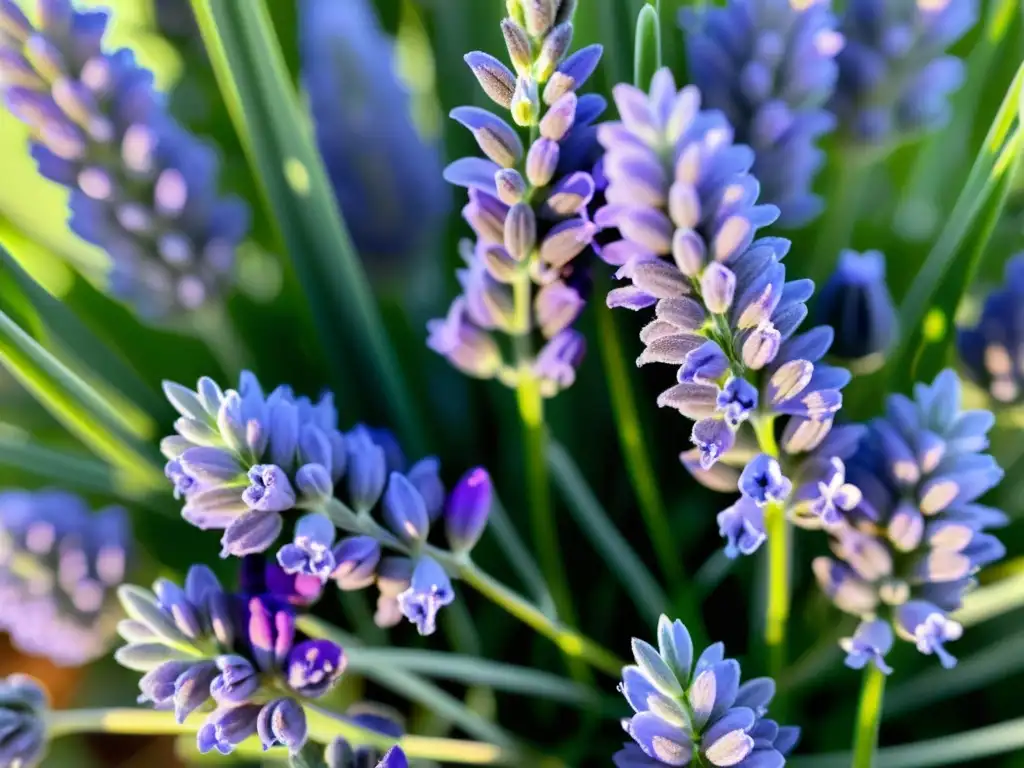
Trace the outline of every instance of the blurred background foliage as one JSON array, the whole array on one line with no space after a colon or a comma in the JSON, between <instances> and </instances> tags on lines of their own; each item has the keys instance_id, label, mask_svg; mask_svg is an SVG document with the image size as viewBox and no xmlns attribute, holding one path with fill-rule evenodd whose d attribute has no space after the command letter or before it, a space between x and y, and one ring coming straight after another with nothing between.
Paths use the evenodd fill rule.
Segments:
<instances>
[{"instance_id":1,"label":"blurred background foliage","mask_svg":"<svg viewBox=\"0 0 1024 768\"><path fill-rule=\"evenodd\" d=\"M113 43L130 45L170 94L173 112L189 129L217 145L224 160L223 186L249 200L255 210L253 231L239 255L239 289L230 300L229 313L249 339L255 372L271 387L283 371L299 392L316 392L327 383L331 363L340 363L347 383L339 402L342 423L384 423L386 410L372 375L353 362L353 347L361 342L340 328L332 362L316 344L310 313L261 197L194 27L188 0L105 0L114 11ZM983 20L954 50L968 61L968 80L954 98L954 119L944 131L898 148L873 164L859 191L846 188L835 151L815 186L828 194L829 213L791 236L790 274L827 277L841 246L884 252L893 296L899 305L941 234L1024 52L1019 2L987 0ZM81 319L141 380L141 404L158 427L153 438L170 432L171 411L155 393L164 378L190 383L207 372L224 377L222 364L190 333L150 328L101 293L106 255L68 232L65 191L39 177L26 151L27 131L0 109L0 241L28 273ZM411 258L397 262L362 254L426 429L426 444L452 475L473 464L488 465L515 525L524 523L518 426L511 397L496 385L467 380L424 347L425 321L442 313L454 291L459 239L467 235L454 196L444 232ZM1004 606L956 644L961 665L950 673L906 647L897 648L881 744L907 743L1024 716L1024 612ZM34 487L65 482L97 502L109 502L108 482L129 497L149 571L179 572L196 559L216 562L216 541L179 522L170 493L153 494L128 475L94 466L88 452L13 379L0 372L0 486ZM645 367L634 378L644 428L686 572L702 596L707 631L742 659L757 643L760 561L724 564L714 518L723 501L691 480L676 458L688 443L689 422L653 406L665 377ZM418 130L442 141L447 159L473 153L472 137L445 119L452 106L485 103L461 57L469 49L501 51L502 0L374 0L383 25L397 39L396 62L410 92ZM790 692L788 720L805 728L800 753L816 753L848 744L860 676L843 667L834 639L851 629L814 585L808 563L825 548L824 536L796 533L791 668L780 684ZM1000 280L1006 259L1024 244L1024 175L1016 173L1005 186L1005 207L990 231L985 210L961 241L919 332L897 362L897 384L928 378L952 360L955 319L978 313L978 297ZM598 346L593 343L572 395L551 402L550 421L620 530L648 563L655 562L619 450ZM573 593L584 631L624 654L630 637L652 634L617 581L616 562L593 565L597 556L558 497L556 507ZM560 744L569 765L581 748L609 756L623 739L615 719L595 720L545 702L503 697L498 717L507 728L545 744ZM1011 554L983 578L1017 585L1008 605L1024 605L1024 412L1000 411L993 451L1008 473L993 502L1014 519L1001 536ZM602 42L607 56L592 89L606 94L614 82L631 80L634 22L645 0L580 0L576 45ZM85 670L58 670L0 649L0 674L26 670L47 680L58 706L124 703L136 696L136 676L105 660ZM95 739L55 744L47 766L171 766L181 759L169 739ZM484 657L559 669L556 651L497 609L467 596ZM0 308L43 342L61 336L40 323L10 263L0 266ZM847 390L847 418L871 417L880 406L884 372L858 374ZM268 2L290 71L298 82L297 0ZM661 0L666 62L685 83L683 40L674 21L682 0ZM99 479L18 449L31 435L32 443L82 458ZM476 559L506 578L502 542L492 535L483 541ZM615 319L628 356L639 350L634 341L642 321L624 312ZM837 206L846 206L847 242L821 236ZM444 732L447 725L425 711L413 714L421 733ZM61 357L82 375L93 362L71 345ZM971 764L1007 767L1024 766L1024 752ZM350 677L342 696L358 696L363 681ZM593 305L580 326L593 340ZM485 714L495 701L482 697L473 701Z\"/></svg>"}]
</instances>

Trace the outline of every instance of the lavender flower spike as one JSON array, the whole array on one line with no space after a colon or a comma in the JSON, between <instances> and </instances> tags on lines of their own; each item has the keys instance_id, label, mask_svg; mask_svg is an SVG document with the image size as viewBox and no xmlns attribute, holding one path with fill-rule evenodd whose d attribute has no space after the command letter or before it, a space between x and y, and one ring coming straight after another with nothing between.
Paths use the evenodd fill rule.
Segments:
<instances>
[{"instance_id":1,"label":"lavender flower spike","mask_svg":"<svg viewBox=\"0 0 1024 768\"><path fill-rule=\"evenodd\" d=\"M838 56L839 78L832 107L840 122L841 130L851 141L867 145L885 145L913 134L937 129L947 121L949 113L948 95L960 87L963 78L963 63L945 52L974 26L978 17L978 0L944 0L940 2L924 2L920 0L893 0L886 2L871 0L849 0L839 24L847 43Z\"/></svg>"},{"instance_id":2,"label":"lavender flower spike","mask_svg":"<svg viewBox=\"0 0 1024 768\"><path fill-rule=\"evenodd\" d=\"M649 95L625 83L613 89L621 120L600 125L597 136L605 150L606 202L594 219L610 235L601 257L618 268L617 277L629 283L608 293L608 306L641 310L654 307L654 318L639 334L644 347L637 364L664 363L677 367L676 384L660 394L658 405L675 409L695 422L691 435L694 449L682 455L683 462L701 481L718 490L735 490L741 470L753 455L763 451L780 464L770 495L779 502L790 495L781 469L790 472L796 456L812 452L828 437L850 373L821 363L832 342L832 329L820 327L798 334L814 284L807 280L787 281L783 260L791 244L782 238L757 237L758 229L777 220L777 207L757 204L760 185L749 172L755 156L749 147L732 144L733 131L721 112L701 110L701 94L693 85L678 90L668 69L655 74ZM732 551L751 552L762 539L761 523L742 505L729 509L718 521ZM741 489L761 504L769 499L748 483Z\"/></svg>"},{"instance_id":3,"label":"lavender flower spike","mask_svg":"<svg viewBox=\"0 0 1024 768\"><path fill-rule=\"evenodd\" d=\"M13 646L23 653L47 658L61 666L81 666L108 652L119 615L115 594L130 566L132 549L131 527L124 509L109 508L93 513L81 498L61 491L44 490L35 492L15 491L0 492L0 629L9 633Z\"/></svg>"},{"instance_id":4,"label":"lavender flower spike","mask_svg":"<svg viewBox=\"0 0 1024 768\"><path fill-rule=\"evenodd\" d=\"M923 654L935 654L946 668L957 662L944 645L959 638L963 628L948 615L958 609L978 570L1004 556L1004 546L984 529L1006 524L1005 514L976 502L1000 481L1003 473L992 457L984 453L995 417L987 411L961 411L959 379L947 369L930 385L916 384L912 400L900 395L890 396L885 417L874 420L846 464L848 480L863 493L857 502L827 526L835 559L823 557L814 561L814 571L822 588L842 610L868 621L853 637L842 642L851 666L862 666L870 660L885 670L882 658L891 644L891 634L914 643ZM891 626L881 630L879 620Z\"/></svg>"},{"instance_id":5,"label":"lavender flower spike","mask_svg":"<svg viewBox=\"0 0 1024 768\"><path fill-rule=\"evenodd\" d=\"M75 11L68 0L38 3L46 9L39 28L32 27L9 0L0 5L0 55L14 76L5 76L1 88L7 109L30 128L31 151L43 176L70 189L71 229L83 239L105 250L111 259L110 291L142 314L157 319L193 310L221 299L231 286L235 249L248 230L249 210L241 201L217 196L218 163L214 152L178 126L169 115L161 95L154 91L152 74L137 64L132 50L109 51L102 43L109 16L102 11Z\"/></svg>"},{"instance_id":6,"label":"lavender flower spike","mask_svg":"<svg viewBox=\"0 0 1024 768\"><path fill-rule=\"evenodd\" d=\"M775 691L775 682L769 678L758 678L740 684L740 667L737 661L725 658L722 643L710 646L694 661L694 649L690 635L682 623L662 616L658 624L658 648L634 638L632 648L636 664L624 668L619 689L635 712L622 725L633 740L612 757L618 768L635 768L639 766L735 766L739 768L759 768L763 766L782 766L799 738L799 728L782 727L765 716Z\"/></svg>"},{"instance_id":7,"label":"lavender flower spike","mask_svg":"<svg viewBox=\"0 0 1024 768\"><path fill-rule=\"evenodd\" d=\"M816 141L835 127L835 117L824 108L834 92L838 75L836 56L843 46L843 37L836 29L836 21L826 0L803 2L779 2L775 0L729 0L725 7L681 11L682 25L686 33L689 68L695 85L701 90L707 107L721 110L736 132L736 138L756 151L752 174L761 181L763 198L781 209L780 226L800 227L821 213L822 201L810 190L824 157Z\"/></svg>"},{"instance_id":8,"label":"lavender flower spike","mask_svg":"<svg viewBox=\"0 0 1024 768\"><path fill-rule=\"evenodd\" d=\"M458 275L462 289L445 318L429 321L427 345L469 376L497 379L513 388L524 375L537 379L542 397L551 397L572 385L585 349L583 336L571 327L584 308L590 284L586 261L596 230L586 210L596 188L590 172L598 155L592 124L605 109L600 96L576 94L599 62L601 46L592 46L569 55L574 0L534 2L510 0L502 28L513 70L488 54L473 51L464 58L486 94L511 115L513 125L493 113L474 107L459 107L450 116L470 131L486 158L462 158L449 165L444 175L449 182L468 189L469 202L462 213L474 231L476 241L461 248L466 267ZM497 340L498 334L517 338L518 355L514 365L503 358ZM518 128L528 128L536 138L526 147Z\"/></svg>"},{"instance_id":9,"label":"lavender flower spike","mask_svg":"<svg viewBox=\"0 0 1024 768\"><path fill-rule=\"evenodd\" d=\"M1024 253L1019 253L1008 261L1005 270L1005 285L991 293L986 299L980 316L975 327L959 329L957 340L957 348L968 374L980 386L984 387L998 404L1017 404L1024 396L1024 366L1021 359L1024 341Z\"/></svg>"},{"instance_id":10,"label":"lavender flower spike","mask_svg":"<svg viewBox=\"0 0 1024 768\"><path fill-rule=\"evenodd\" d=\"M818 295L815 308L815 319L838 330L831 353L842 359L858 362L859 367L878 367L897 338L897 322L896 311L885 278L885 258L879 251L868 251L861 254L845 249L840 255L837 267Z\"/></svg>"},{"instance_id":11,"label":"lavender flower spike","mask_svg":"<svg viewBox=\"0 0 1024 768\"><path fill-rule=\"evenodd\" d=\"M336 197L358 251L367 256L368 265L398 266L412 256L434 234L448 211L450 196L441 179L441 162L437 142L420 137L413 122L411 100L395 69L395 46L377 21L372 2L367 0L307 0L300 4L300 48L303 82L309 97L318 143Z\"/></svg>"}]
</instances>

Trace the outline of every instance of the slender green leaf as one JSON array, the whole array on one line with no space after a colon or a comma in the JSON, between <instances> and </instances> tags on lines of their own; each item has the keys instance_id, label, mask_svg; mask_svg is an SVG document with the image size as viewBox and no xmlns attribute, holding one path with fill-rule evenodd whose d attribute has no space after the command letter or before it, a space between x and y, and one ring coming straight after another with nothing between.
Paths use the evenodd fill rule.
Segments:
<instances>
[{"instance_id":1,"label":"slender green leaf","mask_svg":"<svg viewBox=\"0 0 1024 768\"><path fill-rule=\"evenodd\" d=\"M148 447L126 432L117 418L112 414L113 406L91 387L42 347L5 314L0 311L0 361L19 382L70 431L97 455L123 470L127 475L153 487L164 487L164 481L158 458Z\"/></svg>"},{"instance_id":2,"label":"slender green leaf","mask_svg":"<svg viewBox=\"0 0 1024 768\"><path fill-rule=\"evenodd\" d=\"M156 425L148 413L159 413L166 408L166 403L144 382L130 365L99 338L70 310L35 281L12 255L0 244L0 288L10 280L11 288L29 303L47 332L48 340L73 357L109 388L108 398L115 401L115 408L112 414L120 419L125 427L142 439L152 438L156 431ZM7 312L7 292L0 289L0 308Z\"/></svg>"},{"instance_id":3,"label":"slender green leaf","mask_svg":"<svg viewBox=\"0 0 1024 768\"><path fill-rule=\"evenodd\" d=\"M305 123L264 0L193 0L193 7L225 101L262 188L269 215L277 221L284 242L307 297L338 390L347 390L345 379L358 369L374 374L382 391L382 398L413 453L420 453L423 443L410 394L405 385L395 353L388 340L366 276L333 197L324 167ZM355 339L359 361L343 362L336 349L343 339Z\"/></svg>"},{"instance_id":4,"label":"slender green leaf","mask_svg":"<svg viewBox=\"0 0 1024 768\"><path fill-rule=\"evenodd\" d=\"M554 478L576 520L606 563L614 563L613 571L619 579L625 590L635 601L639 611L652 626L657 623L658 618L670 605L667 597L641 560L616 528L565 449L555 441L551 441L548 450L548 460Z\"/></svg>"},{"instance_id":5,"label":"slender green leaf","mask_svg":"<svg viewBox=\"0 0 1024 768\"><path fill-rule=\"evenodd\" d=\"M1024 749L1024 717L995 725L925 741L881 749L877 752L875 768L930 768L934 766L962 765L971 760ZM789 758L787 764L795 768L848 768L850 761L849 752Z\"/></svg>"},{"instance_id":6,"label":"slender green leaf","mask_svg":"<svg viewBox=\"0 0 1024 768\"><path fill-rule=\"evenodd\" d=\"M636 36L634 54L634 84L645 91L649 89L653 77L662 64L662 51L660 22L657 10L651 4L645 4L639 13L636 24Z\"/></svg>"},{"instance_id":7,"label":"slender green leaf","mask_svg":"<svg viewBox=\"0 0 1024 768\"><path fill-rule=\"evenodd\" d=\"M89 457L28 442L26 438L0 434L0 466L8 467L59 485L63 488L113 495L121 495L123 491L116 471L108 465Z\"/></svg>"},{"instance_id":8,"label":"slender green leaf","mask_svg":"<svg viewBox=\"0 0 1024 768\"><path fill-rule=\"evenodd\" d=\"M1024 64L1022 64L1006 94L971 170L967 180L947 221L920 271L913 281L900 309L900 324L906 332L897 348L890 357L891 372L905 383L909 379L911 366L906 365L907 352L916 342L920 332L919 324L974 221L1004 174L1008 173L1011 165L1004 150L1016 151L1012 146L1011 131L1017 118L1024 79Z\"/></svg>"},{"instance_id":9,"label":"slender green leaf","mask_svg":"<svg viewBox=\"0 0 1024 768\"><path fill-rule=\"evenodd\" d=\"M963 607L953 614L953 618L965 626L975 625L1017 609L1024 607L1024 573L1020 573L995 583L984 586L965 596Z\"/></svg>"},{"instance_id":10,"label":"slender green leaf","mask_svg":"<svg viewBox=\"0 0 1024 768\"><path fill-rule=\"evenodd\" d=\"M409 700L423 705L441 717L453 723L473 737L510 749L516 749L515 739L500 727L489 721L450 694L420 676L393 666L368 665L360 672L368 679ZM306 615L298 618L297 627L310 637L330 639L357 655L363 644L359 639L315 617Z\"/></svg>"},{"instance_id":11,"label":"slender green leaf","mask_svg":"<svg viewBox=\"0 0 1024 768\"><path fill-rule=\"evenodd\" d=\"M512 566L541 609L550 617L556 617L556 612L553 599L541 573L539 566L516 529L499 499L494 498L488 522L488 530L492 531Z\"/></svg>"},{"instance_id":12,"label":"slender green leaf","mask_svg":"<svg viewBox=\"0 0 1024 768\"><path fill-rule=\"evenodd\" d=\"M387 666L430 677L455 681L468 685L484 685L504 692L515 693L564 703L584 708L595 707L600 701L600 696L592 689L556 675L532 669L479 658L436 651L399 648L366 648L349 649L349 670L367 674L376 666Z\"/></svg>"},{"instance_id":13,"label":"slender green leaf","mask_svg":"<svg viewBox=\"0 0 1024 768\"><path fill-rule=\"evenodd\" d=\"M956 667L950 670L931 670L896 685L886 695L883 718L888 718L921 709L956 696L983 688L1024 670L1024 632L1018 632L970 655L960 658Z\"/></svg>"}]
</instances>

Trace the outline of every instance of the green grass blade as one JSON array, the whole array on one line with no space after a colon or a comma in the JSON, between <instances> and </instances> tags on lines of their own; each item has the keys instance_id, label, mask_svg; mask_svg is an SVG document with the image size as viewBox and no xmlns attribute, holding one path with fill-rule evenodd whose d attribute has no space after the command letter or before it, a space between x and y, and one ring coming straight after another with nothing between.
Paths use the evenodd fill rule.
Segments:
<instances>
[{"instance_id":1,"label":"green grass blade","mask_svg":"<svg viewBox=\"0 0 1024 768\"><path fill-rule=\"evenodd\" d=\"M999 724L948 736L879 750L875 764L876 768L931 768L935 766L963 765L972 760L1024 749L1024 717ZM849 753L793 757L786 763L794 768L848 768L850 761Z\"/></svg>"},{"instance_id":2,"label":"green grass blade","mask_svg":"<svg viewBox=\"0 0 1024 768\"><path fill-rule=\"evenodd\" d=\"M517 747L512 736L471 709L458 699L420 676L392 666L368 665L360 672L367 678L412 702L422 704L440 717L451 722L473 737L512 749ZM298 617L296 625L301 631L313 638L329 639L357 654L364 644L358 639L318 618L307 615Z\"/></svg>"},{"instance_id":3,"label":"green grass blade","mask_svg":"<svg viewBox=\"0 0 1024 768\"><path fill-rule=\"evenodd\" d=\"M649 624L655 625L660 615L669 609L670 604L667 597L639 557L615 527L572 459L563 447L555 441L551 441L548 450L548 460L553 476L577 522L602 557L603 562L615 564L614 571L626 592L635 600L638 610Z\"/></svg>"},{"instance_id":4,"label":"green grass blade","mask_svg":"<svg viewBox=\"0 0 1024 768\"><path fill-rule=\"evenodd\" d=\"M129 434L112 414L113 406L89 385L43 348L7 315L0 311L0 362L47 410L96 455L122 470L129 476L150 487L165 487L165 482L160 467L159 457L147 446Z\"/></svg>"},{"instance_id":5,"label":"green grass blade","mask_svg":"<svg viewBox=\"0 0 1024 768\"><path fill-rule=\"evenodd\" d=\"M645 4L639 13L636 24L636 36L634 54L634 85L645 91L649 89L653 76L662 65L662 50L659 14L653 5Z\"/></svg>"},{"instance_id":6,"label":"green grass blade","mask_svg":"<svg viewBox=\"0 0 1024 768\"><path fill-rule=\"evenodd\" d=\"M487 686L496 690L560 702L582 708L590 708L599 704L601 698L595 690L566 679L546 672L470 656L427 650L386 647L382 648L356 648L349 651L349 670L367 674L375 667L391 667L433 678L455 681L467 685Z\"/></svg>"},{"instance_id":7,"label":"green grass blade","mask_svg":"<svg viewBox=\"0 0 1024 768\"><path fill-rule=\"evenodd\" d=\"M383 401L413 456L421 452L423 441L410 394L405 385L398 362L387 337L365 273L334 200L327 176L302 114L264 0L193 0L193 7L223 95L265 197L268 215L275 219L306 296L338 390L344 390L344 379L360 369L379 382ZM343 364L337 351L340 340L355 340L357 359Z\"/></svg>"},{"instance_id":8,"label":"green grass blade","mask_svg":"<svg viewBox=\"0 0 1024 768\"><path fill-rule=\"evenodd\" d=\"M550 617L556 617L555 605L539 566L516 529L499 499L494 498L488 522L488 527L520 579L542 611Z\"/></svg>"},{"instance_id":9,"label":"green grass blade","mask_svg":"<svg viewBox=\"0 0 1024 768\"><path fill-rule=\"evenodd\" d=\"M1020 573L982 587L968 594L964 599L964 606L951 617L965 626L975 625L1017 609L1024 606L1024 573Z\"/></svg>"},{"instance_id":10,"label":"green grass blade","mask_svg":"<svg viewBox=\"0 0 1024 768\"><path fill-rule=\"evenodd\" d=\"M0 309L9 312L8 291L27 302L44 328L48 342L58 347L81 364L80 371L87 371L105 384L116 407L112 415L120 419L125 427L139 438L150 439L156 435L156 424L149 414L167 411L167 404L141 378L135 369L106 344L69 309L34 280L11 254L0 244Z\"/></svg>"},{"instance_id":11,"label":"green grass blade","mask_svg":"<svg viewBox=\"0 0 1024 768\"><path fill-rule=\"evenodd\" d=\"M89 457L32 443L23 437L5 435L0 435L0 467L10 468L42 480L58 484L63 488L76 490L81 492L107 494L119 496L124 494L124 490L120 485L115 470L108 465Z\"/></svg>"},{"instance_id":12,"label":"green grass blade","mask_svg":"<svg viewBox=\"0 0 1024 768\"><path fill-rule=\"evenodd\" d=\"M980 211L1010 166L1005 153L1018 112L1024 83L1024 64L1022 64L1008 90L973 165L967 180L947 221L918 274L914 279L900 309L900 323L905 332L901 341L890 357L891 370L897 380L908 381L911 367L905 364L907 353L918 338L919 326L934 296Z\"/></svg>"}]
</instances>

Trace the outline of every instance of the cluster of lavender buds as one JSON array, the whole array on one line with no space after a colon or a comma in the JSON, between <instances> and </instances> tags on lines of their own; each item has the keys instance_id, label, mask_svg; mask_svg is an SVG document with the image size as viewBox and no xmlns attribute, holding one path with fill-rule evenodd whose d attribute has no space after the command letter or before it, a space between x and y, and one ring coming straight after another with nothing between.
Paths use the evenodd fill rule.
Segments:
<instances>
[{"instance_id":1,"label":"cluster of lavender buds","mask_svg":"<svg viewBox=\"0 0 1024 768\"><path fill-rule=\"evenodd\" d=\"M658 649L641 639L632 639L632 649L636 664L623 668L623 678L619 688L636 714L623 722L624 729L634 740L612 758L618 768L653 768L657 766L735 766L739 768L780 768L799 739L799 728L779 725L765 716L775 692L775 683L769 678L759 678L740 683L740 665L735 659L724 658L724 646L719 642L705 649L695 663L692 639L682 622L662 616L658 626Z\"/></svg>"},{"instance_id":2,"label":"cluster of lavender buds","mask_svg":"<svg viewBox=\"0 0 1024 768\"><path fill-rule=\"evenodd\" d=\"M63 491L45 490L36 492L10 491L0 493L0 629L9 633L13 645L23 653L45 657L62 666L81 666L107 653L120 612L113 591L124 581L131 545L131 529L125 510L113 507L93 513L82 499Z\"/></svg>"},{"instance_id":3,"label":"cluster of lavender buds","mask_svg":"<svg viewBox=\"0 0 1024 768\"><path fill-rule=\"evenodd\" d=\"M359 426L344 434L338 428L333 399L328 392L316 404L283 385L266 395L255 376L243 371L238 390L223 390L209 378L199 380L196 391L167 382L164 391L181 416L175 423L176 435L163 439L161 448L168 459L165 472L184 502L182 517L199 528L223 530L222 556L241 556L268 551L289 527L291 534L275 555L285 574L312 577L324 583L332 579L341 590L360 590L376 584L380 592L376 621L382 626L393 626L405 615L423 635L433 633L438 610L455 599L449 575L437 558L449 559L472 550L486 526L491 504L491 478L483 468L470 469L448 494L441 479L439 461L425 458L409 466L391 435ZM426 544L432 525L443 517L449 550L440 550ZM378 508L386 526L376 522L372 513ZM339 528L348 535L336 541Z\"/></svg>"},{"instance_id":4,"label":"cluster of lavender buds","mask_svg":"<svg viewBox=\"0 0 1024 768\"><path fill-rule=\"evenodd\" d=\"M369 0L306 0L300 4L300 48L303 82L308 95L319 147L338 202L357 249L366 256L380 258L410 256L435 231L448 210L449 196L442 180L439 147L426 143L413 126L408 94L396 76L393 41L381 29Z\"/></svg>"},{"instance_id":5,"label":"cluster of lavender buds","mask_svg":"<svg viewBox=\"0 0 1024 768\"><path fill-rule=\"evenodd\" d=\"M465 58L486 94L501 107L509 110L516 125L529 131L530 145L525 150L518 131L493 113L472 107L454 109L451 116L471 131L487 158L462 158L445 170L445 179L468 190L469 202L462 212L476 234L476 241L462 248L467 267L458 273L463 292L453 303L446 317L429 322L429 346L470 377L495 378L514 388L524 376L538 380L542 395L549 397L572 385L585 350L585 338L571 326L584 307L589 290L588 249L597 230L586 213L596 187L590 173L597 151L592 124L606 108L601 96L576 94L598 65L602 48L594 44L566 57L573 37L572 17L577 0L511 0L502 28L515 73L487 54L473 51ZM515 343L515 363L508 362L494 333L507 334ZM534 357L532 339L538 332L544 344Z\"/></svg>"},{"instance_id":6,"label":"cluster of lavender buds","mask_svg":"<svg viewBox=\"0 0 1024 768\"><path fill-rule=\"evenodd\" d=\"M138 65L131 50L105 51L102 44L109 16L103 11L74 11L69 0L38 1L39 28L33 26L12 0L0 0L0 84L8 110L30 128L32 154L43 176L70 189L71 230L85 240L102 248L111 259L110 290L147 317L159 318L194 309L219 299L230 285L235 249L248 230L249 209L240 201L217 196L218 161L215 153L181 128L169 117L160 95L154 90L152 74Z\"/></svg>"},{"instance_id":7,"label":"cluster of lavender buds","mask_svg":"<svg viewBox=\"0 0 1024 768\"><path fill-rule=\"evenodd\" d=\"M913 400L897 394L889 398L886 415L873 421L847 465L850 480L862 493L857 504L822 516L835 558L819 557L812 565L821 587L840 609L864 621L856 635L843 641L849 666L860 667L872 661L885 671L884 656L893 642L893 633L914 643L923 654L936 654L945 668L956 663L943 644L961 637L962 627L947 615L958 608L978 569L1004 556L1002 543L983 529L1007 523L1003 512L977 503L978 499L1000 481L1003 473L991 456L981 452L988 446L987 433L995 421L990 411L961 411L959 378L950 370L940 373L932 385L916 384Z\"/></svg>"},{"instance_id":8,"label":"cluster of lavender buds","mask_svg":"<svg viewBox=\"0 0 1024 768\"><path fill-rule=\"evenodd\" d=\"M700 110L700 92L692 85L678 91L668 69L656 73L649 96L631 85L617 85L614 92L621 120L600 125L597 136L605 149L606 202L594 219L605 230L617 230L619 239L604 246L601 255L631 284L608 293L608 306L639 310L654 306L655 318L640 333L645 347L637 365L656 362L678 366L677 383L658 397L659 406L673 408L696 422L692 432L693 449L681 458L700 480L713 487L737 487L758 507L786 500L793 485L782 474L777 456L775 425L777 417L788 417L780 439L783 454L802 454L816 449L828 434L851 374L820 362L832 344L833 330L824 326L796 335L807 313L805 302L814 291L811 280L786 281L783 260L791 244L782 238L756 238L757 229L776 220L778 208L756 204L760 185L749 172L754 154L747 146L732 144L732 130L721 112ZM751 440L748 422L752 423L758 441ZM746 467L739 477L735 467Z\"/></svg>"},{"instance_id":9,"label":"cluster of lavender buds","mask_svg":"<svg viewBox=\"0 0 1024 768\"><path fill-rule=\"evenodd\" d=\"M1005 270L1005 286L992 292L987 298L976 326L959 330L957 340L959 355L972 379L980 386L984 387L997 402L1005 405L1019 402L1024 391L1024 365L1021 360L1024 349L1024 254L1017 254L1007 262Z\"/></svg>"},{"instance_id":10,"label":"cluster of lavender buds","mask_svg":"<svg viewBox=\"0 0 1024 768\"><path fill-rule=\"evenodd\" d=\"M46 692L36 680L24 675L12 675L0 680L0 765L15 768L35 768L43 758L46 746L46 725L44 720L49 704Z\"/></svg>"},{"instance_id":11,"label":"cluster of lavender buds","mask_svg":"<svg viewBox=\"0 0 1024 768\"><path fill-rule=\"evenodd\" d=\"M878 251L867 251L862 254L846 249L840 255L835 271L819 292L815 304L814 320L836 329L836 337L829 353L843 359L867 363L872 360L879 361L897 339L897 320L895 307L886 282L885 269L885 257Z\"/></svg>"},{"instance_id":12,"label":"cluster of lavender buds","mask_svg":"<svg viewBox=\"0 0 1024 768\"><path fill-rule=\"evenodd\" d=\"M346 661L343 650L332 641L304 639L296 634L294 609L278 595L251 595L226 593L211 571L204 566L192 566L182 587L161 578L150 590L124 585L118 593L128 617L117 626L126 643L114 656L125 667L142 673L140 702L150 702L158 708L172 708L179 723L198 710L210 711L197 734L197 745L202 754L214 750L226 755L249 736L258 736L265 749L281 744L294 753L301 749L307 737L303 699L317 699L329 691L343 673Z\"/></svg>"},{"instance_id":13,"label":"cluster of lavender buds","mask_svg":"<svg viewBox=\"0 0 1024 768\"><path fill-rule=\"evenodd\" d=\"M948 121L948 96L959 87L963 79L963 65L959 59L944 52L975 25L978 15L978 0L850 0L846 5L839 26L846 43L838 56L839 78L832 107L848 140L865 145L880 145L899 140L910 134L934 130Z\"/></svg>"},{"instance_id":14,"label":"cluster of lavender buds","mask_svg":"<svg viewBox=\"0 0 1024 768\"><path fill-rule=\"evenodd\" d=\"M761 183L762 198L780 209L779 225L798 227L820 214L822 202L811 190L814 178L824 161L824 155L816 146L817 139L835 128L835 118L825 107L833 95L838 75L835 57L844 45L828 0L730 0L725 7L683 11L682 22L687 34L687 50L690 73L707 107L723 111L736 133L736 139L755 150L753 173Z\"/></svg>"},{"instance_id":15,"label":"cluster of lavender buds","mask_svg":"<svg viewBox=\"0 0 1024 768\"><path fill-rule=\"evenodd\" d=\"M301 755L304 761L301 768L408 768L408 761L402 749L398 746L393 746L383 754L376 748L363 745L354 747L341 737L337 737L323 749L308 743ZM403 728L390 713L386 714L380 711L381 707L369 704L358 704L349 708L343 718L347 722L397 740L403 735Z\"/></svg>"}]
</instances>

